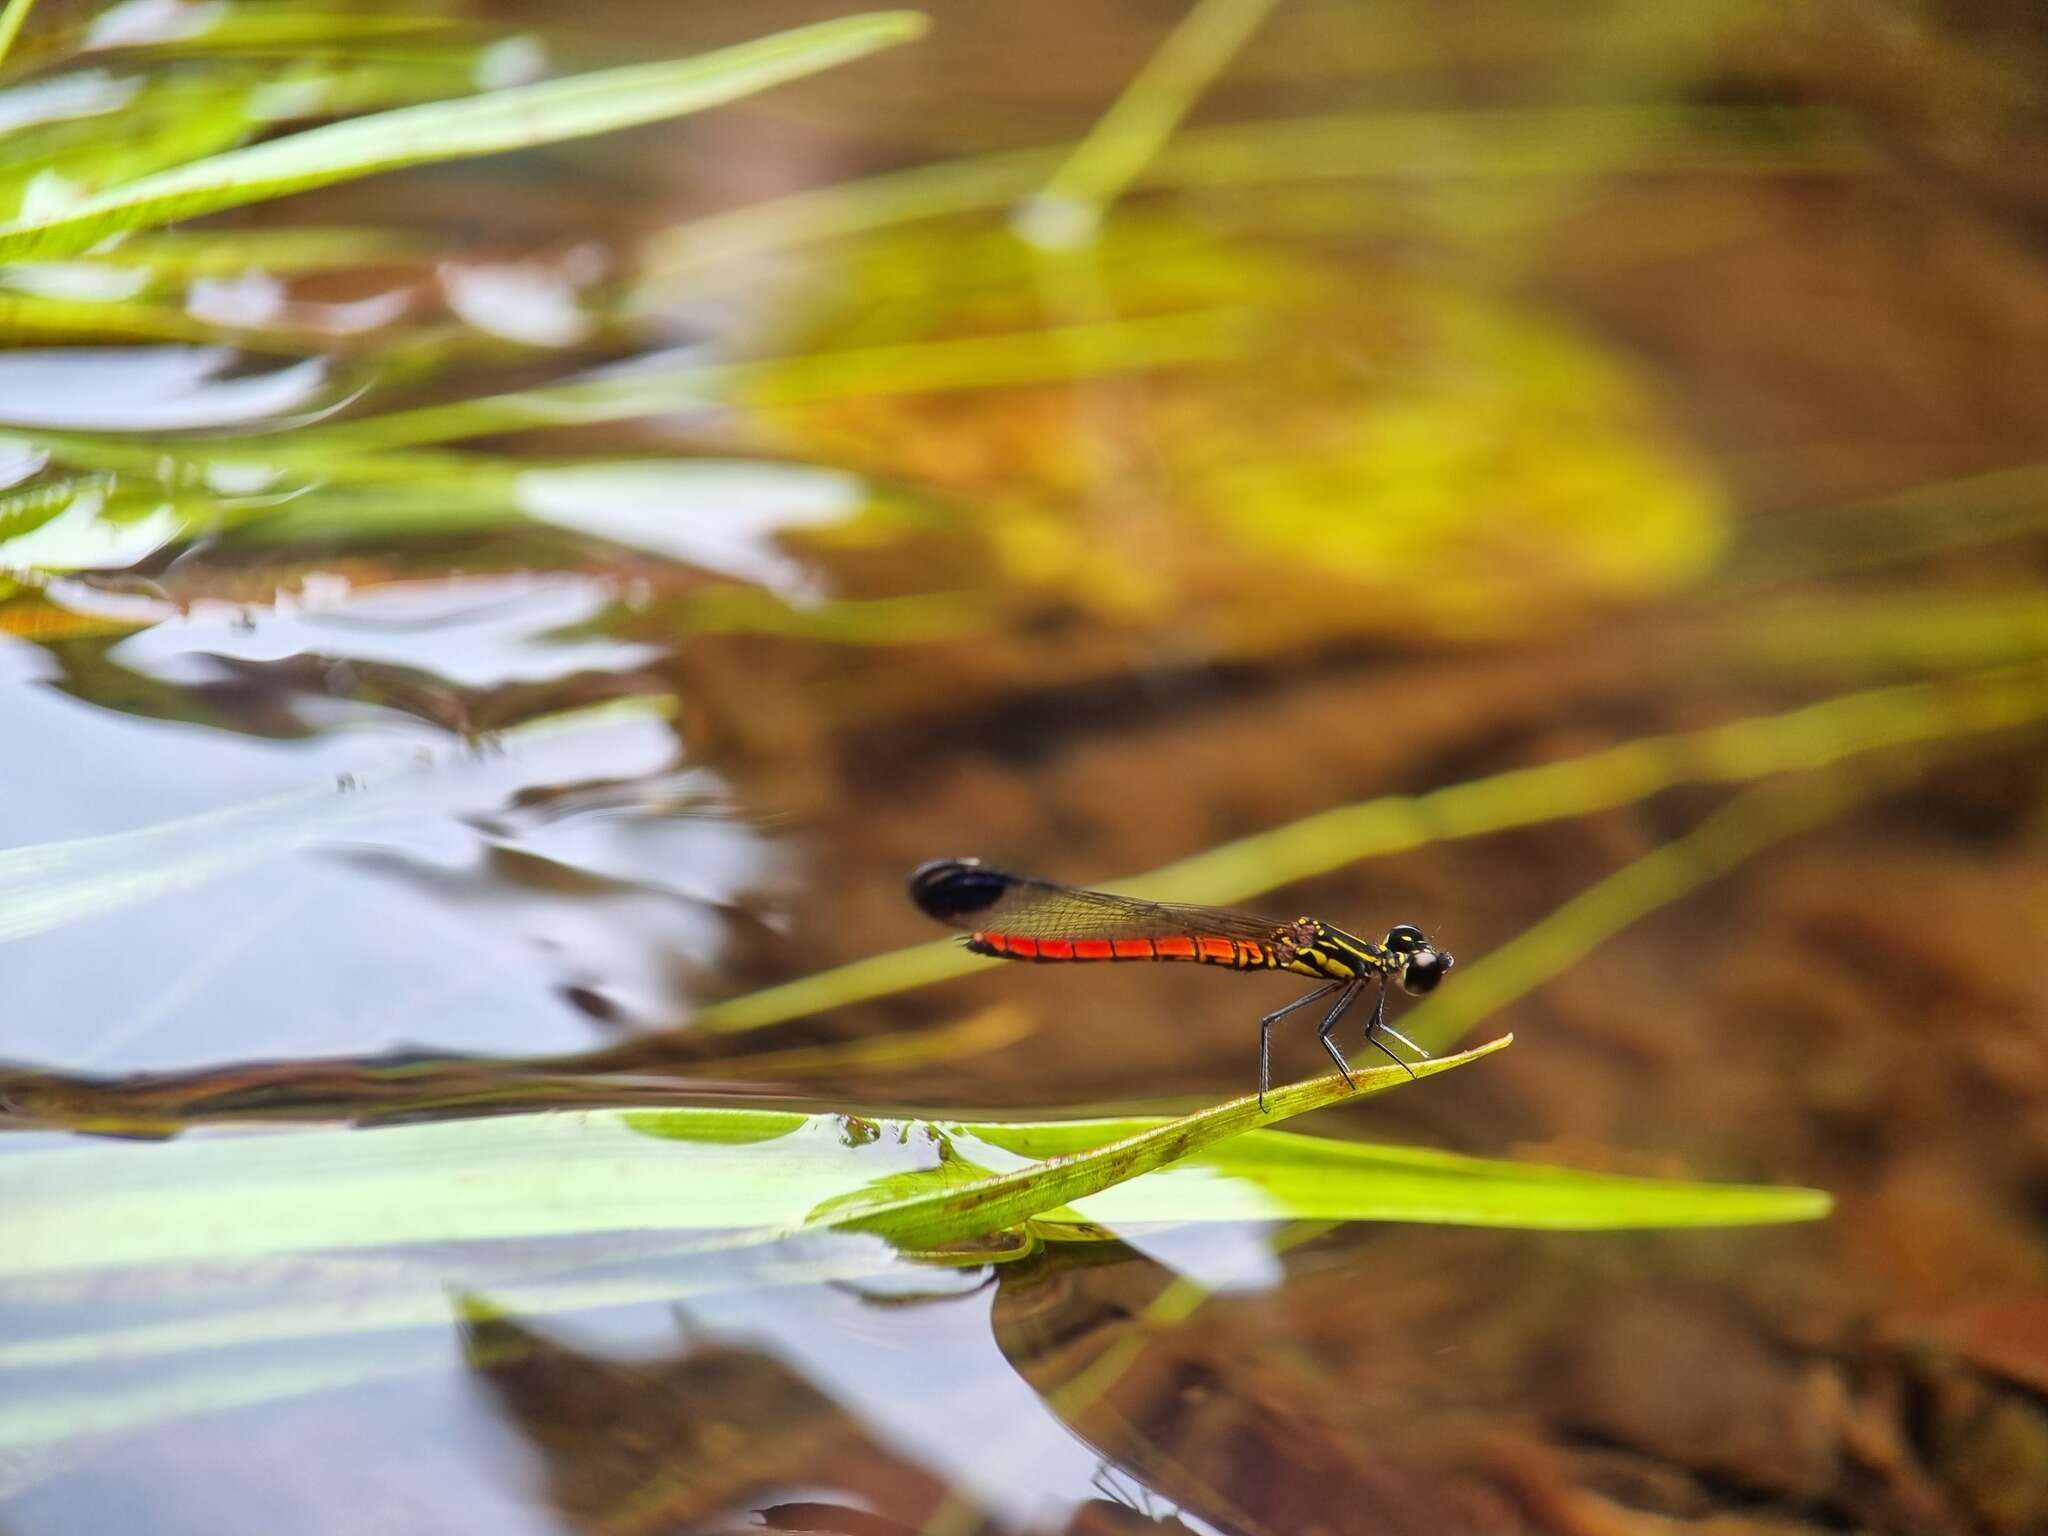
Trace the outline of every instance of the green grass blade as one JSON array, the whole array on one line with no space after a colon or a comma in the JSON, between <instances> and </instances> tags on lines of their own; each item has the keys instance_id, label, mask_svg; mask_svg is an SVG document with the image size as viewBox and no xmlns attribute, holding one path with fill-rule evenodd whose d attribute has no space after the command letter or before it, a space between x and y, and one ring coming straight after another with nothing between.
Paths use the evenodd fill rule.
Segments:
<instances>
[{"instance_id":1,"label":"green grass blade","mask_svg":"<svg viewBox=\"0 0 2048 1536\"><path fill-rule=\"evenodd\" d=\"M0 12L0 64L4 64L35 0L8 0L4 12Z\"/></svg>"},{"instance_id":2,"label":"green grass blade","mask_svg":"<svg viewBox=\"0 0 2048 1536\"><path fill-rule=\"evenodd\" d=\"M1146 188L1183 189L1394 177L1409 183L1423 166L1445 182L1587 178L1636 171L1776 172L1835 171L1861 166L1867 156L1851 124L1838 115L1803 108L1681 109L1641 106L1335 114L1186 128L1160 149L1138 179ZM677 224L650 242L648 281L656 288L701 287L721 268L744 277L763 256L931 220L1000 210L1029 195L1060 167L1067 150L1043 148L947 160L786 195Z\"/></svg>"},{"instance_id":3,"label":"green grass blade","mask_svg":"<svg viewBox=\"0 0 2048 1536\"><path fill-rule=\"evenodd\" d=\"M889 1243L914 1250L1017 1230L1037 1215L1133 1228L1164 1223L1385 1220L1555 1230L1701 1227L1812 1220L1828 1212L1818 1191L1630 1178L1248 1129L1353 1096L1334 1074L1275 1090L1265 1116L1249 1096L1185 1117L1035 1123L905 1120L723 1108L530 1114L380 1130L195 1137L154 1146L69 1142L12 1148L0 1163L11 1240L0 1248L0 1316L61 1304L67 1322L0 1339L0 1365L19 1385L0 1410L0 1445L33 1445L348 1384L369 1361L372 1378L404 1373L421 1356L407 1336L444 1329L448 1287L484 1288L522 1310L560 1313L656 1301L739 1283L795 1283L876 1273L891 1265ZM95 1364L127 1369L108 1389L76 1392L62 1370ZM161 1308L133 1277L152 1266L180 1277ZM1408 1082L1398 1068L1359 1074L1365 1092ZM1426 1076L1500 1049L1505 1039L1421 1068ZM277 1276L289 1275L291 1301L279 1300Z\"/></svg>"},{"instance_id":4,"label":"green grass blade","mask_svg":"<svg viewBox=\"0 0 2048 1536\"><path fill-rule=\"evenodd\" d=\"M1021 213L1020 229L1057 246L1090 236L1104 211L1137 177L1162 148L1199 97L1271 11L1278 0L1197 0L1101 119Z\"/></svg>"},{"instance_id":5,"label":"green grass blade","mask_svg":"<svg viewBox=\"0 0 2048 1536\"><path fill-rule=\"evenodd\" d=\"M1584 890L1469 969L1459 967L1458 986L1444 988L1404 1015L1399 1028L1426 1049L1439 1049L1456 1040L1492 1014L1579 963L1594 949L1643 917L1723 875L1776 843L1834 820L1879 784L1877 780L1859 780L1841 770L1746 790L1688 834L1660 846Z\"/></svg>"},{"instance_id":6,"label":"green grass blade","mask_svg":"<svg viewBox=\"0 0 2048 1536\"><path fill-rule=\"evenodd\" d=\"M1824 1214L1825 1198L1808 1191L1671 1183L1323 1140L1260 1129L1290 1116L1410 1082L1398 1067L1360 1072L1357 1094L1333 1074L1274 1089L1264 1115L1251 1095L1183 1117L1036 1123L883 1119L718 1107L525 1114L366 1131L322 1130L203 1136L144 1146L70 1141L8 1150L0 1174L12 1235L0 1254L0 1282L72 1287L103 1271L196 1264L231 1271L303 1254L364 1254L425 1243L496 1243L638 1232L730 1247L815 1231L869 1232L911 1249L1000 1232L1079 1201L1083 1213L1122 1222L1365 1219L1591 1228L1786 1221ZM928 1176L955 1160L998 1170L970 1181L930 1188ZM1420 1064L1419 1077L1458 1068L1506 1046L1506 1036L1463 1054ZM1197 1174L1175 1183L1157 1173L1182 1159ZM0 1343L0 1366L23 1348Z\"/></svg>"},{"instance_id":7,"label":"green grass blade","mask_svg":"<svg viewBox=\"0 0 2048 1536\"><path fill-rule=\"evenodd\" d=\"M785 32L687 60L622 67L453 101L429 103L336 123L150 175L85 200L59 213L0 226L0 262L75 253L115 235L406 166L501 152L605 133L709 108L917 37L927 24L916 12L897 11L847 18Z\"/></svg>"},{"instance_id":8,"label":"green grass blade","mask_svg":"<svg viewBox=\"0 0 2048 1536\"><path fill-rule=\"evenodd\" d=\"M2048 527L2048 465L2026 464L1959 479L1919 484L1898 492L1837 505L1795 518L1772 519L1748 529L1746 540L1735 549L1722 576L1723 585L1738 591L1763 586L1780 588L1887 564L1910 564L1968 549L2027 538Z\"/></svg>"},{"instance_id":9,"label":"green grass blade","mask_svg":"<svg viewBox=\"0 0 2048 1536\"><path fill-rule=\"evenodd\" d=\"M823 400L986 388L1219 361L1244 355L1256 338L1246 310L1223 309L1161 315L1132 320L829 351L787 357L602 375L529 390L365 418L298 433L293 450L313 454L436 444L477 436L637 419L688 405L741 400L756 410Z\"/></svg>"},{"instance_id":10,"label":"green grass blade","mask_svg":"<svg viewBox=\"0 0 2048 1536\"><path fill-rule=\"evenodd\" d=\"M1373 1094L1470 1063L1512 1042L1509 1035L1472 1050L1416 1064L1414 1071L1392 1065L1355 1072L1356 1088L1334 1073L1268 1092L1263 1108L1256 1094L1245 1096L1188 1116L1148 1127L1105 1145L969 1182L831 1211L828 1224L841 1230L871 1232L909 1250L930 1249L1007 1229L1180 1160L1233 1137L1356 1096Z\"/></svg>"},{"instance_id":11,"label":"green grass blade","mask_svg":"<svg viewBox=\"0 0 2048 1536\"><path fill-rule=\"evenodd\" d=\"M1730 651L1774 670L1898 675L1903 672L1931 673L2022 662L2048 655L2048 590L2038 585L2000 594L1899 593L1875 597L1802 595L1780 605L1743 604L1721 638Z\"/></svg>"},{"instance_id":12,"label":"green grass blade","mask_svg":"<svg viewBox=\"0 0 2048 1536\"><path fill-rule=\"evenodd\" d=\"M90 258L98 265L141 269L160 280L243 274L253 267L275 274L297 274L380 264L431 264L443 248L424 232L369 227L298 226L263 229L212 229L162 232L136 236Z\"/></svg>"},{"instance_id":13,"label":"green grass blade","mask_svg":"<svg viewBox=\"0 0 2048 1536\"><path fill-rule=\"evenodd\" d=\"M1551 1166L1475 1158L1439 1151L1343 1141L1279 1131L1260 1131L1192 1154L1187 1163L1078 1201L1079 1215L1112 1228L1149 1223L1233 1220L1391 1221L1546 1230L1605 1230L1778 1223L1816 1219L1829 1213L1832 1201L1821 1191L1793 1187L1703 1183L1594 1173ZM1112 1122L1034 1127L1013 1135L994 1127L981 1133L1005 1148L1041 1158L1081 1151L1110 1134L1137 1134L1144 1122Z\"/></svg>"}]
</instances>

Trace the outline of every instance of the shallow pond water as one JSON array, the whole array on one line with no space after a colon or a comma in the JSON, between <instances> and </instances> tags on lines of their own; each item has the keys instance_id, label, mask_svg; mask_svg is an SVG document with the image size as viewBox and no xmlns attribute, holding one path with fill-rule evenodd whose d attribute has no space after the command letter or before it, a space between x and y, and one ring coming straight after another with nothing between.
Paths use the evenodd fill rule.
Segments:
<instances>
[{"instance_id":1,"label":"shallow pond water","mask_svg":"<svg viewBox=\"0 0 2048 1536\"><path fill-rule=\"evenodd\" d=\"M0 268L0 1211L0 1526L10 1532L1332 1533L2015 1532L2048 1529L2048 881L2047 286L2038 31L1999 8L1527 7L1067 1L940 11L929 31L673 121L327 186ZM0 83L0 242L86 193L315 121L714 49L848 13L810 4L662 6L38 8ZM1252 1091L1258 1019L1297 991L1204 966L974 966L904 898L912 867L963 854L1054 879L1323 918L1368 937L1415 921L1460 957L1439 995L1391 1005L1433 1051L1514 1032L1513 1048L1288 1126L1350 1149L1202 1155L957 1243L892 1245L863 1213L1093 1145L1061 1121L1183 1113ZM1636 1177L1826 1190L1827 1219L1672 1231L1654 1215L1490 1204L1408 1147ZM1279 1082L1324 1070L1306 1013L1275 1030Z\"/></svg>"}]
</instances>

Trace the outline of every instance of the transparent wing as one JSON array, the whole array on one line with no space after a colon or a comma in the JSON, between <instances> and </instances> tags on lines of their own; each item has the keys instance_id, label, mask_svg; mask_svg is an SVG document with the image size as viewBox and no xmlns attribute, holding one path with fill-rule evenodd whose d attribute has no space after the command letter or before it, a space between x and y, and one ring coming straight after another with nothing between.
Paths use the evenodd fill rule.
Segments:
<instances>
[{"instance_id":1,"label":"transparent wing","mask_svg":"<svg viewBox=\"0 0 2048 1536\"><path fill-rule=\"evenodd\" d=\"M999 932L1028 938L1076 940L1204 935L1266 943L1283 924L1266 917L1225 908L1153 902L1113 893L1076 888L992 869L973 860L940 860L924 865L910 876L911 899L928 915L961 929Z\"/></svg>"}]
</instances>

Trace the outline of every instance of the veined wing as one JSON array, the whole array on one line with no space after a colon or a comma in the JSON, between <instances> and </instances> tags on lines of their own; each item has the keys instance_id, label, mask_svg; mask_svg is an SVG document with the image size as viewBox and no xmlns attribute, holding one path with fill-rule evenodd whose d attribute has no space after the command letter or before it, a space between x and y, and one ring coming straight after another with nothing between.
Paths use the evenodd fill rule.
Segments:
<instances>
[{"instance_id":1,"label":"veined wing","mask_svg":"<svg viewBox=\"0 0 2048 1536\"><path fill-rule=\"evenodd\" d=\"M967 858L930 861L914 872L909 879L910 897L927 915L958 928L1030 938L1075 941L1209 936L1266 945L1284 924L1269 918L1225 908L1163 903L1010 874Z\"/></svg>"}]
</instances>

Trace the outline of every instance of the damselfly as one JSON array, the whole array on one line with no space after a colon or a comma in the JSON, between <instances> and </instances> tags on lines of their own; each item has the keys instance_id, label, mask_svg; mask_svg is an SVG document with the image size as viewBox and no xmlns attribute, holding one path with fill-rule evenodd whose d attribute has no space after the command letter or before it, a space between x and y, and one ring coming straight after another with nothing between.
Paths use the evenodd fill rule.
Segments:
<instances>
[{"instance_id":1,"label":"damselfly","mask_svg":"<svg viewBox=\"0 0 2048 1536\"><path fill-rule=\"evenodd\" d=\"M1331 1032L1370 985L1376 997L1364 1039L1414 1075L1381 1036L1390 1036L1425 1058L1428 1054L1385 1022L1386 982L1391 978L1412 995L1429 994L1452 968L1455 960L1412 925L1396 925L1376 944L1309 917L1282 922L1228 909L1154 902L1004 873L973 859L944 859L922 864L909 878L910 896L926 914L968 931L965 947L976 954L1041 962L1108 961L1190 961L1245 971L1285 971L1321 979L1324 984L1260 1020L1260 1103L1270 1087L1270 1032L1275 1022L1309 1004L1336 994L1316 1033L1348 1084L1354 1074Z\"/></svg>"}]
</instances>

